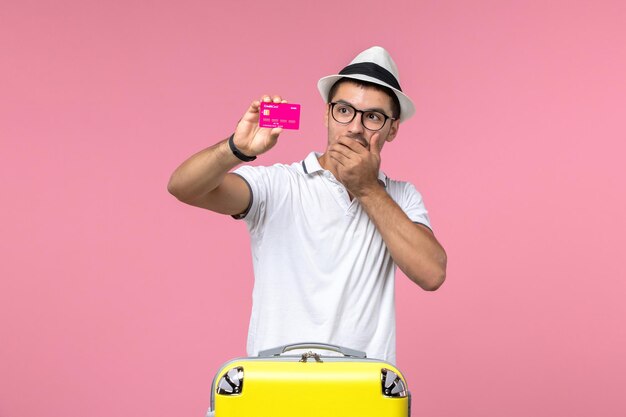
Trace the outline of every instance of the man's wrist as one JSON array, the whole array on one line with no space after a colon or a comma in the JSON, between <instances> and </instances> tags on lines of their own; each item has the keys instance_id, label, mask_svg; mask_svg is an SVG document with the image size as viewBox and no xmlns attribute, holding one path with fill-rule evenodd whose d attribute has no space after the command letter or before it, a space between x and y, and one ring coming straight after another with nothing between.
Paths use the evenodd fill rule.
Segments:
<instances>
[{"instance_id":1,"label":"man's wrist","mask_svg":"<svg viewBox=\"0 0 626 417\"><path fill-rule=\"evenodd\" d=\"M378 198L387 194L384 184L376 178L376 182L371 184L370 186L364 187L354 196L360 200L374 199Z\"/></svg>"},{"instance_id":2,"label":"man's wrist","mask_svg":"<svg viewBox=\"0 0 626 417\"><path fill-rule=\"evenodd\" d=\"M230 149L234 156L235 156L242 161L247 162L253 161L258 157L254 156L250 156L246 155L238 149L234 143L234 133L229 137L228 141L228 145Z\"/></svg>"}]
</instances>

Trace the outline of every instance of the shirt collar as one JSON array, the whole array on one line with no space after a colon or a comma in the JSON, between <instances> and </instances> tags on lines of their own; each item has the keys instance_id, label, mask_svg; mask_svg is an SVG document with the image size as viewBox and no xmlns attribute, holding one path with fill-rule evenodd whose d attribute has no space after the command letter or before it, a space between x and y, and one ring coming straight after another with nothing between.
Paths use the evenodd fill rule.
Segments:
<instances>
[{"instance_id":1,"label":"shirt collar","mask_svg":"<svg viewBox=\"0 0 626 417\"><path fill-rule=\"evenodd\" d=\"M309 153L305 159L301 162L303 170L305 174L312 175L316 173L326 171L321 166L318 159L322 154L312 151L314 152ZM387 187L387 176L379 169L378 176L378 180L383 186Z\"/></svg>"}]
</instances>

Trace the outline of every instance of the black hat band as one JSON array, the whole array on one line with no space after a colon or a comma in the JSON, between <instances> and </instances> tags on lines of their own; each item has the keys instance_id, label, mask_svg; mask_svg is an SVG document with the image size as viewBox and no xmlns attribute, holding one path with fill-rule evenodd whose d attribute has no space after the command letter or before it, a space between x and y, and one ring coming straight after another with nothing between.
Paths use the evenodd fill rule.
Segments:
<instances>
[{"instance_id":1,"label":"black hat band","mask_svg":"<svg viewBox=\"0 0 626 417\"><path fill-rule=\"evenodd\" d=\"M340 71L338 75L348 75L359 74L372 77L384 82L397 90L402 91L398 82L394 75L386 69L372 62L363 62L349 65Z\"/></svg>"}]
</instances>

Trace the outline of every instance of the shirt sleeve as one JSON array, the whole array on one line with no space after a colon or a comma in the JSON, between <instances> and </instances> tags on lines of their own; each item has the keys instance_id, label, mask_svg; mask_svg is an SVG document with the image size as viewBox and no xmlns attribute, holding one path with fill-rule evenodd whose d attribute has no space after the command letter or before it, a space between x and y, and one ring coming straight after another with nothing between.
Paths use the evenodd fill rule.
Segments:
<instances>
[{"instance_id":1,"label":"shirt sleeve","mask_svg":"<svg viewBox=\"0 0 626 417\"><path fill-rule=\"evenodd\" d=\"M238 216L232 216L238 219L243 219L246 223L251 233L255 232L260 224L264 221L267 204L267 198L270 193L270 181L268 168L259 166L255 167L246 165L236 169L233 173L240 176L249 186L251 194L251 200L248 209L243 213Z\"/></svg>"},{"instance_id":2,"label":"shirt sleeve","mask_svg":"<svg viewBox=\"0 0 626 417\"><path fill-rule=\"evenodd\" d=\"M421 224L432 230L431 223L421 195L414 185L408 182L390 181L388 186L390 195L408 216L411 221Z\"/></svg>"}]
</instances>

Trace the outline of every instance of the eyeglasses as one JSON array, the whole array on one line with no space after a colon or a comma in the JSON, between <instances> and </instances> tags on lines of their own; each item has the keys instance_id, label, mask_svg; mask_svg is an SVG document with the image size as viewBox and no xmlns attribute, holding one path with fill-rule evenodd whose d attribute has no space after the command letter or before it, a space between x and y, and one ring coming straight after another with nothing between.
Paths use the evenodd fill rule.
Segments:
<instances>
[{"instance_id":1,"label":"eyeglasses","mask_svg":"<svg viewBox=\"0 0 626 417\"><path fill-rule=\"evenodd\" d=\"M341 102L331 102L331 114L334 120L341 124L348 124L353 121L357 113L362 113L361 121L362 125L367 129L371 131L377 131L382 129L388 119L397 120L378 111L368 111L358 110L348 104Z\"/></svg>"}]
</instances>

